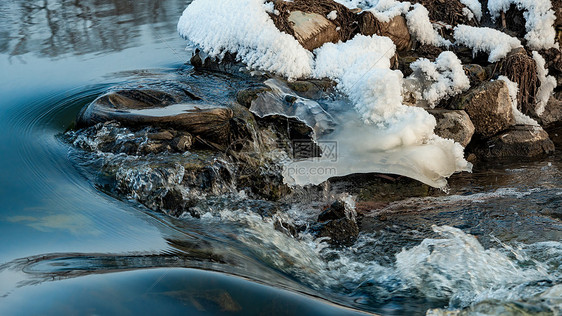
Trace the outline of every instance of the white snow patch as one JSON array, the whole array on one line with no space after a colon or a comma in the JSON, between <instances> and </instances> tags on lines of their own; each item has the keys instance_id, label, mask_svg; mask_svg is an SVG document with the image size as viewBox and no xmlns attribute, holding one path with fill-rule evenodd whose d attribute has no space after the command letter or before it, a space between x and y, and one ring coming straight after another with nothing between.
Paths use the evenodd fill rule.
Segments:
<instances>
[{"instance_id":1,"label":"white snow patch","mask_svg":"<svg viewBox=\"0 0 562 316\"><path fill-rule=\"evenodd\" d=\"M481 3L477 0L460 0L460 2L466 6L474 15L478 21L480 21L482 17L482 10ZM464 9L463 12L464 14Z\"/></svg>"},{"instance_id":2,"label":"white snow patch","mask_svg":"<svg viewBox=\"0 0 562 316\"><path fill-rule=\"evenodd\" d=\"M533 50L532 54L534 59L536 63L537 70L537 74L540 82L540 86L536 94L536 112L539 116L542 115L549 100L549 99L557 85L556 79L552 76L548 76L548 69L544 68L546 63L543 57L537 52Z\"/></svg>"},{"instance_id":3,"label":"white snow patch","mask_svg":"<svg viewBox=\"0 0 562 316\"><path fill-rule=\"evenodd\" d=\"M405 89L414 95L417 100L425 100L433 108L438 102L444 98L456 95L466 90L470 87L470 83L469 79L465 73L461 62L455 54L449 51L445 51L439 55L437 59L433 62L425 58L421 58L411 64L410 67L414 72L405 81Z\"/></svg>"},{"instance_id":4,"label":"white snow patch","mask_svg":"<svg viewBox=\"0 0 562 316\"><path fill-rule=\"evenodd\" d=\"M555 42L556 32L553 26L556 19L555 13L552 9L552 5L550 0L488 0L488 8L490 13L493 18L497 18L502 11L506 12L512 4L516 5L519 10L525 10L523 14L526 21L525 26L527 33L524 38L528 41L527 45L532 49L545 49L558 46Z\"/></svg>"},{"instance_id":5,"label":"white snow patch","mask_svg":"<svg viewBox=\"0 0 562 316\"><path fill-rule=\"evenodd\" d=\"M178 23L178 31L181 36L189 40L199 47L203 52L211 57L222 58L226 52L233 53L250 68L276 73L289 78L308 77L312 74L313 55L299 44L297 40L290 35L279 31L265 10L263 0L194 0L185 10Z\"/></svg>"},{"instance_id":6,"label":"white snow patch","mask_svg":"<svg viewBox=\"0 0 562 316\"><path fill-rule=\"evenodd\" d=\"M522 46L520 41L516 38L510 36L500 31L485 27L474 27L466 25L458 25L454 30L454 36L456 43L466 46L472 49L473 53L484 52L489 54L488 62L494 63L502 59L513 49Z\"/></svg>"},{"instance_id":7,"label":"white snow patch","mask_svg":"<svg viewBox=\"0 0 562 316\"><path fill-rule=\"evenodd\" d=\"M337 19L337 11L335 10L331 11L327 16L327 17L329 20L333 20Z\"/></svg>"},{"instance_id":8,"label":"white snow patch","mask_svg":"<svg viewBox=\"0 0 562 316\"><path fill-rule=\"evenodd\" d=\"M414 4L413 9L406 14L407 25L410 32L414 37L418 41L423 44L433 45L438 46L445 46L447 47L451 45L451 42L442 38L434 28L429 18L429 12L423 5L419 4Z\"/></svg>"},{"instance_id":9,"label":"white snow patch","mask_svg":"<svg viewBox=\"0 0 562 316\"><path fill-rule=\"evenodd\" d=\"M474 18L474 16L473 12L469 9L465 7L465 8L462 9L462 12L464 16L465 16L470 20Z\"/></svg>"},{"instance_id":10,"label":"white snow patch","mask_svg":"<svg viewBox=\"0 0 562 316\"><path fill-rule=\"evenodd\" d=\"M535 120L519 111L518 107L518 103L517 96L519 91L518 84L515 82L511 81L508 77L504 76L498 76L498 80L504 81L507 84L512 105L513 114L516 124L522 125L526 125L539 126L539 125Z\"/></svg>"}]
</instances>

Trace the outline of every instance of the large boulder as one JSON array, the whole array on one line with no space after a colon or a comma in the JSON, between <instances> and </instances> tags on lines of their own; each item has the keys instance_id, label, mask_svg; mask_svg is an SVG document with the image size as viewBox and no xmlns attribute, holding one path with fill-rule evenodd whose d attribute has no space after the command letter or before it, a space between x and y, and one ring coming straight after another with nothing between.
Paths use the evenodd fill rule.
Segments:
<instances>
[{"instance_id":1,"label":"large boulder","mask_svg":"<svg viewBox=\"0 0 562 316\"><path fill-rule=\"evenodd\" d=\"M407 51L412 48L412 39L407 26L405 18L400 15L393 18L386 22L378 21L371 12L366 11L360 14L358 18L360 33L369 36L376 34L377 35L389 37L394 43L398 52Z\"/></svg>"},{"instance_id":2,"label":"large boulder","mask_svg":"<svg viewBox=\"0 0 562 316\"><path fill-rule=\"evenodd\" d=\"M467 112L475 127L475 133L483 137L489 137L493 136L515 124L510 96L507 84L504 81L498 80L496 81L486 82L462 95L461 97L457 98L452 107L458 109L463 109Z\"/></svg>"},{"instance_id":3,"label":"large boulder","mask_svg":"<svg viewBox=\"0 0 562 316\"><path fill-rule=\"evenodd\" d=\"M476 146L473 151L480 159L510 158L523 157L528 158L546 155L554 152L555 147L549 136L541 127L535 126L521 126L517 125L512 127L508 130L485 141Z\"/></svg>"},{"instance_id":4,"label":"large boulder","mask_svg":"<svg viewBox=\"0 0 562 316\"><path fill-rule=\"evenodd\" d=\"M427 111L437 119L437 125L435 129L436 134L444 138L452 139L459 143L465 147L469 144L475 131L475 128L467 113L462 110L431 109Z\"/></svg>"}]
</instances>

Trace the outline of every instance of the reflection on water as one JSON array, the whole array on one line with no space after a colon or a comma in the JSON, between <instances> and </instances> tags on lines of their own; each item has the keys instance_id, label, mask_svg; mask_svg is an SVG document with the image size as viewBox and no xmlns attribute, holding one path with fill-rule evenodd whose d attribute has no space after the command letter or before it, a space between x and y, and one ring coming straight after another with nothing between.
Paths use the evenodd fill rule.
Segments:
<instances>
[{"instance_id":1,"label":"reflection on water","mask_svg":"<svg viewBox=\"0 0 562 316\"><path fill-rule=\"evenodd\" d=\"M79 55L119 51L128 48L142 45L145 40L152 38L169 38L176 35L169 30L175 30L176 19L185 7L188 1L184 0L74 0L55 0L21 1L7 0L0 3L0 13L2 17L0 35L0 53L12 56L19 56L31 53L43 57L58 57L70 54Z\"/></svg>"}]
</instances>

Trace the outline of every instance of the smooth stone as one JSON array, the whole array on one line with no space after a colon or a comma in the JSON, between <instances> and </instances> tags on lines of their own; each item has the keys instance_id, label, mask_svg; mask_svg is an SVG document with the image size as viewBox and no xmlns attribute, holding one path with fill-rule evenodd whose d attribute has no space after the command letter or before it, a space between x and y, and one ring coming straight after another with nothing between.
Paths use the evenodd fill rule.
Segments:
<instances>
[{"instance_id":1,"label":"smooth stone","mask_svg":"<svg viewBox=\"0 0 562 316\"><path fill-rule=\"evenodd\" d=\"M477 145L473 150L477 157L481 159L508 158L514 158L518 157L525 158L529 158L542 156L550 154L554 152L555 148L554 144L547 133L541 127L535 126L527 126L517 125Z\"/></svg>"},{"instance_id":2,"label":"smooth stone","mask_svg":"<svg viewBox=\"0 0 562 316\"><path fill-rule=\"evenodd\" d=\"M475 128L467 113L461 110L431 109L427 111L436 118L437 124L435 131L436 135L444 138L451 139L459 143L465 148L470 142L475 131Z\"/></svg>"}]
</instances>

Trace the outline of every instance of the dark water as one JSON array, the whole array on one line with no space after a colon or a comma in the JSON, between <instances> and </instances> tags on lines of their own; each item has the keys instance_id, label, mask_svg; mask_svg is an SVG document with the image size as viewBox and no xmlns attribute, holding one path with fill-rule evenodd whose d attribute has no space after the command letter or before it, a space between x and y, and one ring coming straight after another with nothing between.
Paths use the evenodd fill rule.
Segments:
<instances>
[{"instance_id":1,"label":"dark water","mask_svg":"<svg viewBox=\"0 0 562 316\"><path fill-rule=\"evenodd\" d=\"M240 211L226 202L224 208L203 218L172 218L145 208L134 201L104 193L96 181L95 171L59 136L69 128L79 110L109 86L145 78L184 76L200 83L200 89L217 98L231 99L234 88L248 83L243 80L210 73L198 73L185 63L190 55L174 27L188 1L58 0L30 1L14 0L0 2L0 222L0 315L45 314L128 314L151 313L188 314L204 313L271 314L346 314L361 310L387 314L424 314L428 308L472 309L493 314L499 310L545 311L549 315L562 312L562 225L559 218L562 205L562 161L559 154L539 162L486 165L473 175L460 175L451 183L451 195L391 204L367 217L363 226L371 225L353 247L335 251L309 236L293 239L273 230L273 223L248 210ZM286 215L300 217L302 209Z\"/></svg>"}]
</instances>

